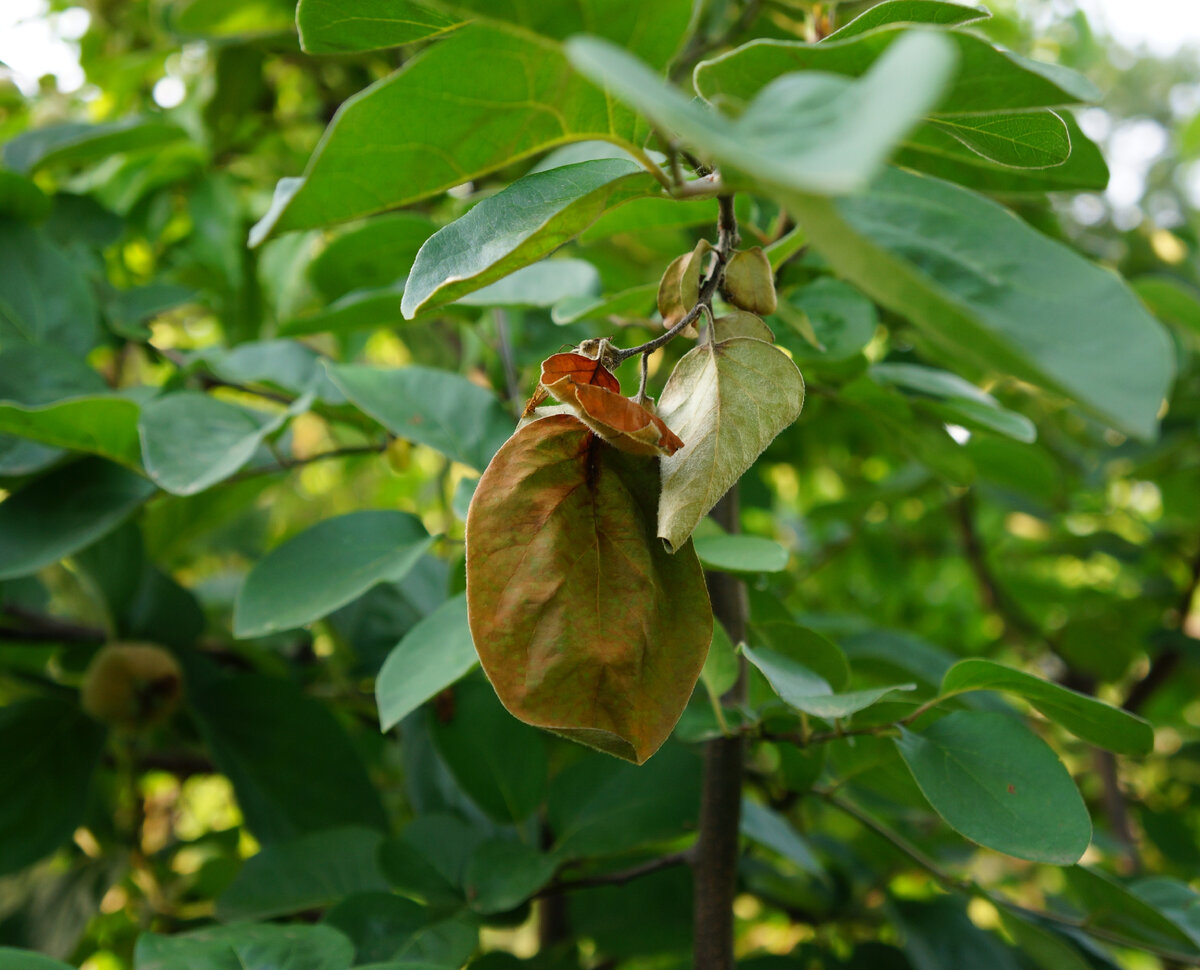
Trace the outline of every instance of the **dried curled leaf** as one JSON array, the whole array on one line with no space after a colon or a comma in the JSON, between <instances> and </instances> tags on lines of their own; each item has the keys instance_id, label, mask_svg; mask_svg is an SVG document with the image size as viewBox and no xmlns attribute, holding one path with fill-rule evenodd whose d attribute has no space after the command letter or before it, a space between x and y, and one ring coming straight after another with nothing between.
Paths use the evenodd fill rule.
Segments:
<instances>
[{"instance_id":1,"label":"dried curled leaf","mask_svg":"<svg viewBox=\"0 0 1200 970\"><path fill-rule=\"evenodd\" d=\"M521 417L526 419L547 399L552 384L558 386L565 394L572 387L579 384L595 384L619 395L620 385L618 380L604 365L602 353L606 341L588 341L587 344L596 344L597 354L574 352L555 354L543 362L539 384L533 395L526 404ZM573 397L568 400L555 393L556 398L564 403L575 404Z\"/></svg>"},{"instance_id":2,"label":"dried curled leaf","mask_svg":"<svg viewBox=\"0 0 1200 970\"><path fill-rule=\"evenodd\" d=\"M662 460L662 492L659 505L658 534L670 549L678 549L685 543L700 520L753 463L775 437L798 417L804 402L804 380L789 356L767 342L749 337L737 337L696 347L679 360L661 395L659 409L663 419L687 444L675 454Z\"/></svg>"},{"instance_id":3,"label":"dried curled leaf","mask_svg":"<svg viewBox=\"0 0 1200 970\"><path fill-rule=\"evenodd\" d=\"M773 270L761 246L733 253L726 267L723 285L723 293L732 304L742 309L761 316L772 314L776 311L777 303Z\"/></svg>"},{"instance_id":4,"label":"dried curled leaf","mask_svg":"<svg viewBox=\"0 0 1200 970\"><path fill-rule=\"evenodd\" d=\"M665 327L669 329L679 322L699 301L700 279L704 267L705 257L713 250L708 240L700 240L692 252L680 256L669 265L660 283L658 294L658 307ZM693 325L681 332L688 337L697 337L697 331Z\"/></svg>"},{"instance_id":5,"label":"dried curled leaf","mask_svg":"<svg viewBox=\"0 0 1200 970\"><path fill-rule=\"evenodd\" d=\"M557 400L572 407L579 418L601 437L621 450L645 456L671 455L684 445L659 417L646 407L620 395L617 379L597 361L579 354L559 354L551 357L542 365L541 386Z\"/></svg>"},{"instance_id":6,"label":"dried curled leaf","mask_svg":"<svg viewBox=\"0 0 1200 970\"><path fill-rule=\"evenodd\" d=\"M649 758L669 735L689 699L712 638L712 617L701 568L690 543L669 556L655 537L659 477L657 463L632 457L602 443L574 416L556 415L526 424L500 449L479 482L467 520L467 599L471 631L484 669L505 706L518 718L639 764Z\"/></svg>"}]
</instances>

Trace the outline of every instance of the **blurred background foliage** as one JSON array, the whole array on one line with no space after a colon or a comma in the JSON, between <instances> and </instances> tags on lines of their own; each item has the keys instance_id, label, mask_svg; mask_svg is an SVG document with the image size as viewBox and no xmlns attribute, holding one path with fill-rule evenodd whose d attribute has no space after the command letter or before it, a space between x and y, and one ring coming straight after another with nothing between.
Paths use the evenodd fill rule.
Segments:
<instances>
[{"instance_id":1,"label":"blurred background foliage","mask_svg":"<svg viewBox=\"0 0 1200 970\"><path fill-rule=\"evenodd\" d=\"M1078 111L1078 123L1104 150L1113 174L1108 190L1014 204L1021 217L1126 275L1173 336L1180 372L1158 442L1138 444L1012 379L986 386L1001 403L1037 426L1036 443L989 432L938 399L904 387L900 405L845 391L874 364L926 361L921 334L852 292L811 321L826 349L819 353L784 322L780 340L801 362L810 396L801 420L773 444L742 485L744 529L779 541L792 553L788 570L751 580L755 617L797 619L837 640L869 680L898 672L929 688L956 657L987 655L1138 709L1157 725L1156 757L1121 765L1054 731L1097 822L1090 858L1126 875L1151 872L1193 881L1200 865L1200 609L1193 598L1200 569L1200 221L1200 74L1193 48L1167 56L1121 46L1066 2L996 1L978 30L1014 50L1081 70L1104 91L1103 105ZM500 758L495 749L464 755L435 713L408 718L400 735L378 733L373 681L389 651L416 622L461 589L463 518L475 470L391 435L332 391L265 438L244 467L215 488L155 497L139 515L65 561L1 583L0 704L34 696L70 700L99 641L113 636L200 648L203 662L188 671L188 712L136 739L110 737L83 822L51 857L10 860L0 881L0 944L36 949L92 970L132 967L133 942L145 929L168 933L203 925L222 909L262 917L226 895L275 807L251 809L215 764L229 724L281 738L251 756L257 766L294 756L294 744L331 748L312 780L347 751L362 761L376 795L351 821L436 819L455 811L486 828L491 812L457 757ZM426 235L528 168L499 172L391 217L245 245L280 176L299 175L338 106L411 56L408 48L324 59L300 53L289 0L60 0L15 5L3 30L26 16L79 60L37 79L0 69L0 138L8 171L29 171L35 187L0 180L0 209L15 222L35 218L42 243L14 231L0 238L0 275L6 299L63 259L83 287L53 292L93 322L81 345L103 388L188 387L278 415L297 396L313 355L261 341L288 341L341 361L440 368L494 390L515 415L547 354L606 331L604 321L555 322L550 307L462 308L403 323L395 284ZM772 850L747 858L737 910L745 966L773 967L768 954L850 959L849 967L1029 966L1028 957L985 949L977 933L998 930L997 912L979 901L962 911L884 842L829 808L806 803L794 815L821 861L817 877ZM365 508L413 513L438 542L401 583L384 583L311 627L238 641L231 636L233 600L248 569L280 541L325 518ZM580 944L569 965L674 966L690 921L686 873L673 869L627 885L576 892L563 912ZM865 741L831 746L827 757L884 816L977 877L1041 908L1064 890L1061 873L977 852L937 825L894 758L885 763ZM592 229L571 250L596 267L604 294L655 282L669 261L710 231L716 207L689 203L684 218ZM788 812L822 767L812 755L761 743L751 765L760 800ZM482 917L484 949L530 957L539 949L539 923L528 907ZM12 490L60 461L58 449L9 436L0 441L0 489ZM762 2L737 36L787 36L809 5ZM607 778L618 769L562 741L536 742L557 780L581 762ZM28 133L65 122L131 127L47 149ZM272 707L320 722L308 740L242 714ZM768 203L742 200L743 235L769 238L779 214ZM791 293L821 277L820 258L806 253L783 268L780 288ZM1156 958L1080 945L1085 966L1157 966ZM244 699L203 689L216 668L257 676ZM90 728L69 718L73 735L44 752L66 775ZM472 679L454 695L486 725L493 703ZM663 840L686 838L690 800L672 801ZM705 12L715 37L740 15L740 8L715 0ZM935 923L962 935L922 955L917 944ZM694 782L683 745L658 767ZM315 797L294 777L264 796ZM679 351L652 362L658 386ZM842 3L834 15L842 22L869 4ZM2 380L30 374L11 356ZM904 422L881 420L881 411L904 406ZM230 704L228 718L195 711ZM316 805L311 818L347 817ZM21 509L45 524L50 508ZM954 944L974 956L951 963Z\"/></svg>"}]
</instances>

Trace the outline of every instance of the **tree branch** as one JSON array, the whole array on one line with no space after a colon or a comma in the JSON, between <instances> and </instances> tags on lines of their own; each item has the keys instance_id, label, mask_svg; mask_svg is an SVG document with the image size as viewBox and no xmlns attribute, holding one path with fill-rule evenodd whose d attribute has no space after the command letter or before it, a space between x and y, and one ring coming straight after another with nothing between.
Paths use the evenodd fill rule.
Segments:
<instances>
[{"instance_id":1,"label":"tree branch","mask_svg":"<svg viewBox=\"0 0 1200 970\"><path fill-rule=\"evenodd\" d=\"M641 877L664 869L686 864L692 861L692 850L688 849L655 858L625 869L576 879L553 882L539 890L532 898L545 898L580 889L602 886L620 886Z\"/></svg>"},{"instance_id":2,"label":"tree branch","mask_svg":"<svg viewBox=\"0 0 1200 970\"><path fill-rule=\"evenodd\" d=\"M66 642L89 643L103 643L109 638L103 629L85 626L43 615L15 604L7 604L0 608L0 612L18 621L19 626L0 626L0 640L24 642L34 642L59 643Z\"/></svg>"}]
</instances>

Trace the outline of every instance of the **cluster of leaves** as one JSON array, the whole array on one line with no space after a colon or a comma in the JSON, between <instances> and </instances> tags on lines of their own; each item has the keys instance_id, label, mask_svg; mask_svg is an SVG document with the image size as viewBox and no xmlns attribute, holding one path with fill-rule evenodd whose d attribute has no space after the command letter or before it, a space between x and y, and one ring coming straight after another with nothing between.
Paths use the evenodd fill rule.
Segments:
<instances>
[{"instance_id":1,"label":"cluster of leaves","mask_svg":"<svg viewBox=\"0 0 1200 970\"><path fill-rule=\"evenodd\" d=\"M86 110L60 97L0 104L0 670L0 965L249 968L688 967L704 742L745 738L737 940L744 967L947 967L1123 967L1135 950L1187 965L1200 961L1196 890L1194 597L1200 581L1200 308L1191 256L1155 263L1129 233L1136 289L1080 254L1044 193L1103 189L1108 170L1070 110L1101 95L1080 73L995 46L1024 44L1020 22L941 0L844 4L834 24L813 3L561 2L183 0L96 6L81 55L100 97ZM702 567L743 578L746 609L714 625ZM193 93L172 112L154 110L145 94L164 68L186 78ZM739 479L742 513L727 531L704 516ZM640 355L638 393L623 397L617 366ZM1197 242L1183 226L1170 236L1186 255ZM514 434L524 393L540 388Z\"/></svg>"}]
</instances>

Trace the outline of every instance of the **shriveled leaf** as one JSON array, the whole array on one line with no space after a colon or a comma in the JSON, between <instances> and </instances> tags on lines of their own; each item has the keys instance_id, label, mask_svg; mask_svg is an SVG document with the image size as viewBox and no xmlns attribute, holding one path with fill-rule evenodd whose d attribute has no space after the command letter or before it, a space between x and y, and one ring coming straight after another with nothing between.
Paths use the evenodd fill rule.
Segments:
<instances>
[{"instance_id":1,"label":"shriveled leaf","mask_svg":"<svg viewBox=\"0 0 1200 970\"><path fill-rule=\"evenodd\" d=\"M701 154L721 164L724 174L739 172L762 185L819 193L851 192L867 183L919 118L934 108L953 71L956 50L944 36L929 32L914 32L900 39L857 84L829 73L805 72L774 78L734 121L695 103L625 51L591 37L575 37L565 45L572 64L584 75L605 86L614 97L634 107L662 129L673 131Z\"/></svg>"},{"instance_id":2,"label":"shriveled leaf","mask_svg":"<svg viewBox=\"0 0 1200 970\"><path fill-rule=\"evenodd\" d=\"M365 366L326 364L330 378L351 402L399 437L432 447L454 460L482 469L511 432L514 421L493 394L457 374L416 365L395 369L374 368Z\"/></svg>"},{"instance_id":3,"label":"shriveled leaf","mask_svg":"<svg viewBox=\"0 0 1200 970\"><path fill-rule=\"evenodd\" d=\"M778 435L798 417L804 401L804 381L794 363L775 346L753 338L739 337L696 347L680 360L659 397L659 415L685 445L662 463L662 493L659 505L657 533L671 549L680 549L698 523Z\"/></svg>"},{"instance_id":4,"label":"shriveled leaf","mask_svg":"<svg viewBox=\"0 0 1200 970\"><path fill-rule=\"evenodd\" d=\"M700 566L690 545L671 557L653 537L659 481L655 462L610 449L574 417L555 415L527 424L502 448L481 479L467 521L467 590L472 632L484 667L506 707L521 718L635 762L642 763L665 741L692 693L711 640L712 620Z\"/></svg>"},{"instance_id":5,"label":"shriveled leaf","mask_svg":"<svg viewBox=\"0 0 1200 970\"><path fill-rule=\"evenodd\" d=\"M1118 277L1040 234L995 203L945 182L891 169L862 194L833 202L812 196L796 196L788 204L817 247L840 273L878 301L921 326L937 344L990 370L1000 369L1071 397L1119 429L1147 439L1156 435L1159 409L1173 379L1174 362L1167 336Z\"/></svg>"},{"instance_id":6,"label":"shriveled leaf","mask_svg":"<svg viewBox=\"0 0 1200 970\"><path fill-rule=\"evenodd\" d=\"M1000 713L965 711L952 713L919 732L904 730L896 745L919 787L934 809L956 831L975 842L1019 858L1063 866L1073 865L1087 848L1092 835L1089 814L1069 773L1052 749L1015 718Z\"/></svg>"},{"instance_id":7,"label":"shriveled leaf","mask_svg":"<svg viewBox=\"0 0 1200 970\"><path fill-rule=\"evenodd\" d=\"M271 551L249 573L238 594L234 611L234 629L236 637L246 638L298 627L330 614L380 582L402 580L433 542L418 518L407 513L388 510L366 510L327 519L298 534Z\"/></svg>"},{"instance_id":8,"label":"shriveled leaf","mask_svg":"<svg viewBox=\"0 0 1200 970\"><path fill-rule=\"evenodd\" d=\"M774 283L774 274L767 256L761 247L755 247L735 252L727 263L723 284L723 293L731 303L745 311L762 316L775 312L777 301Z\"/></svg>"},{"instance_id":9,"label":"shriveled leaf","mask_svg":"<svg viewBox=\"0 0 1200 970\"><path fill-rule=\"evenodd\" d=\"M481 201L465 215L436 232L423 245L408 277L402 304L403 315L409 320L424 310L456 300L549 255L595 220L604 210L630 199L656 191L659 183L635 162L622 159L599 159L534 173L515 181L500 192Z\"/></svg>"},{"instance_id":10,"label":"shriveled leaf","mask_svg":"<svg viewBox=\"0 0 1200 970\"><path fill-rule=\"evenodd\" d=\"M387 731L423 703L470 672L478 661L468 624L465 596L459 595L447 601L411 628L389 654L377 677L375 692L381 728Z\"/></svg>"},{"instance_id":11,"label":"shriveled leaf","mask_svg":"<svg viewBox=\"0 0 1200 970\"><path fill-rule=\"evenodd\" d=\"M702 239L697 243L692 252L683 254L671 262L660 281L657 298L657 304L665 328L674 327L694 306L699 298L700 279L708 253L713 249L707 240ZM686 336L696 336L696 327L691 325L683 331Z\"/></svg>"},{"instance_id":12,"label":"shriveled leaf","mask_svg":"<svg viewBox=\"0 0 1200 970\"><path fill-rule=\"evenodd\" d=\"M1017 694L1046 716L1080 738L1102 748L1134 757L1146 756L1153 748L1154 730L1148 722L1124 710L1022 671L983 658L970 658L956 663L945 675L942 682L941 694L954 694L977 690L1003 691Z\"/></svg>"}]
</instances>

